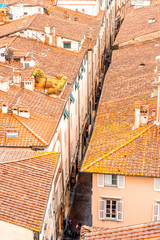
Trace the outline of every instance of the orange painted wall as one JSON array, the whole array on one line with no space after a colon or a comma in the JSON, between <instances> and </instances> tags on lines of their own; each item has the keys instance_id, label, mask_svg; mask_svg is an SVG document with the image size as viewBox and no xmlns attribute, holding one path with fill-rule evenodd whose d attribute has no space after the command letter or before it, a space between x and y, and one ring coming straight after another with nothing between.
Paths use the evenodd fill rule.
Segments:
<instances>
[{"instance_id":1,"label":"orange painted wall","mask_svg":"<svg viewBox=\"0 0 160 240\"><path fill-rule=\"evenodd\" d=\"M102 227L107 227L111 228L124 226L144 223L148 222L153 221L153 204L158 202L155 201L160 199L160 191L154 191L154 179L155 178L126 176L125 179L125 189L120 189L116 187L97 187L97 174L93 174L92 182L93 182L92 188L93 192L92 197L92 222L93 226ZM121 222L116 221L100 220L98 218L98 200L102 200L101 195L113 197L121 197L121 201L123 201L123 221Z\"/></svg>"}]
</instances>

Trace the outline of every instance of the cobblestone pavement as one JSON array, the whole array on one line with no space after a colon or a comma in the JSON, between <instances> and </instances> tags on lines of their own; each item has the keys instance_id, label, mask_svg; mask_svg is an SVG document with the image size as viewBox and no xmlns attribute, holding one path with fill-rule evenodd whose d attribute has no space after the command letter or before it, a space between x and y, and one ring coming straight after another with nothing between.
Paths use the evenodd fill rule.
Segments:
<instances>
[{"instance_id":1,"label":"cobblestone pavement","mask_svg":"<svg viewBox=\"0 0 160 240\"><path fill-rule=\"evenodd\" d=\"M72 219L72 230L73 232L77 232L76 225L79 224L80 221L82 225L86 225L91 226L92 224L91 205L92 184L92 175L89 173L81 173L78 179L77 185L74 194L74 198L70 213L69 218L71 221ZM66 236L65 235L63 239L79 239L73 237L71 238Z\"/></svg>"}]
</instances>

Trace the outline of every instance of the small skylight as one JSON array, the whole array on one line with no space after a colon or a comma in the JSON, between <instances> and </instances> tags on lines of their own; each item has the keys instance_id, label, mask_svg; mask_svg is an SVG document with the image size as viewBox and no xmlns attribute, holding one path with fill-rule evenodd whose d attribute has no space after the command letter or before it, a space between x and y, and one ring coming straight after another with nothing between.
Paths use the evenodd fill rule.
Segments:
<instances>
[{"instance_id":1,"label":"small skylight","mask_svg":"<svg viewBox=\"0 0 160 240\"><path fill-rule=\"evenodd\" d=\"M142 67L146 65L144 63L140 63L140 67L141 65Z\"/></svg>"}]
</instances>

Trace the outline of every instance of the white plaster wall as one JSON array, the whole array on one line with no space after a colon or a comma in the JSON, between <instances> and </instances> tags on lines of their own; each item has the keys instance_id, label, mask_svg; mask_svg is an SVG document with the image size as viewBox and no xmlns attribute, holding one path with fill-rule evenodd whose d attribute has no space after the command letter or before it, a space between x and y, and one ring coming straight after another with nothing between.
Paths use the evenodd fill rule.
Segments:
<instances>
[{"instance_id":1,"label":"white plaster wall","mask_svg":"<svg viewBox=\"0 0 160 240\"><path fill-rule=\"evenodd\" d=\"M70 39L64 38L60 36L57 36L57 47L59 47L63 48L63 42L71 42L71 48L69 49L68 47L68 50L75 51L79 51L79 42L78 41L74 41Z\"/></svg>"},{"instance_id":2,"label":"white plaster wall","mask_svg":"<svg viewBox=\"0 0 160 240\"><path fill-rule=\"evenodd\" d=\"M87 61L85 66L84 64L84 66L86 70L85 72L82 72L81 70L82 76L83 74L83 78L81 81L81 79L79 80L80 90L80 131L82 127L84 122L85 116L87 112L87 106L88 106L87 102L88 98L87 94L88 90L87 92Z\"/></svg>"},{"instance_id":3,"label":"white plaster wall","mask_svg":"<svg viewBox=\"0 0 160 240\"><path fill-rule=\"evenodd\" d=\"M56 146L56 142L59 141L60 141L61 151L60 149L61 153L62 166L64 174L64 185L65 187L67 183L66 181L66 177L69 176L69 141L69 119L65 118L63 113L62 116L57 128L57 129L46 151L52 152ZM69 112L68 107L68 102L66 105L66 108ZM60 138L60 140L58 139L59 135L61 135Z\"/></svg>"},{"instance_id":4,"label":"white plaster wall","mask_svg":"<svg viewBox=\"0 0 160 240\"><path fill-rule=\"evenodd\" d=\"M35 14L37 13L44 14L44 9L42 7L38 6L24 5L22 2L21 4L17 4L10 6L11 12L13 15L13 20L14 20L24 17L24 13L25 12L27 12L27 15L25 15L26 16Z\"/></svg>"},{"instance_id":5,"label":"white plaster wall","mask_svg":"<svg viewBox=\"0 0 160 240\"><path fill-rule=\"evenodd\" d=\"M72 1L58 1L57 5L62 7L65 8L66 8L77 11L82 12L89 15L96 16L98 14L99 10L99 5L98 1L94 2L96 1L80 1L82 2L76 1L78 2Z\"/></svg>"},{"instance_id":6,"label":"white plaster wall","mask_svg":"<svg viewBox=\"0 0 160 240\"><path fill-rule=\"evenodd\" d=\"M23 240L21 239L29 240L33 240L34 238L33 232L31 230L11 224L7 222L0 221L0 240Z\"/></svg>"},{"instance_id":7,"label":"white plaster wall","mask_svg":"<svg viewBox=\"0 0 160 240\"><path fill-rule=\"evenodd\" d=\"M5 81L7 82L0 82L0 90L7 92L9 89L9 81Z\"/></svg>"},{"instance_id":8,"label":"white plaster wall","mask_svg":"<svg viewBox=\"0 0 160 240\"><path fill-rule=\"evenodd\" d=\"M55 206L54 195L57 190L62 194L62 186L60 180L62 177L60 173L59 176L57 183L55 185L55 180L58 173L58 171L60 164L61 160L61 156L60 156L58 161L57 164L53 180L51 185L50 192L46 209L40 235L39 238L39 240L48 239L46 238L51 239L52 234L53 235L53 239L56 239L56 220L55 222L57 211L60 209ZM46 231L45 229L45 225L47 224ZM60 202L59 203L60 205Z\"/></svg>"},{"instance_id":9,"label":"white plaster wall","mask_svg":"<svg viewBox=\"0 0 160 240\"><path fill-rule=\"evenodd\" d=\"M0 48L0 60L1 62L5 62L5 56L1 56L2 53L3 55L6 49L6 47L2 47L4 48Z\"/></svg>"},{"instance_id":10,"label":"white plaster wall","mask_svg":"<svg viewBox=\"0 0 160 240\"><path fill-rule=\"evenodd\" d=\"M70 119L69 117L70 121L70 156L71 160L74 160L75 158L76 152L77 148L76 150L77 145L79 129L78 112L78 92L81 90L76 89L74 85L72 93L75 99L75 102L70 102Z\"/></svg>"}]
</instances>

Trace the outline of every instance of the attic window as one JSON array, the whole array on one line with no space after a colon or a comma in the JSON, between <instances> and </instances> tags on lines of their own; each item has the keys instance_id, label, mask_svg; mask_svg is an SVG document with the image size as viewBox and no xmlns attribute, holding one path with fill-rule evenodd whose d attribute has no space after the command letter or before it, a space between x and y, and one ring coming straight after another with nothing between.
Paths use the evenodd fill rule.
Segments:
<instances>
[{"instance_id":1,"label":"attic window","mask_svg":"<svg viewBox=\"0 0 160 240\"><path fill-rule=\"evenodd\" d=\"M155 18L151 17L148 19L148 24L150 24L156 22Z\"/></svg>"},{"instance_id":2,"label":"attic window","mask_svg":"<svg viewBox=\"0 0 160 240\"><path fill-rule=\"evenodd\" d=\"M63 42L64 48L69 49L71 48L71 42Z\"/></svg>"},{"instance_id":3,"label":"attic window","mask_svg":"<svg viewBox=\"0 0 160 240\"><path fill-rule=\"evenodd\" d=\"M8 130L6 133L6 137L18 137L18 131L16 130Z\"/></svg>"},{"instance_id":4,"label":"attic window","mask_svg":"<svg viewBox=\"0 0 160 240\"><path fill-rule=\"evenodd\" d=\"M13 60L16 62L20 62L20 58L14 58Z\"/></svg>"},{"instance_id":5,"label":"attic window","mask_svg":"<svg viewBox=\"0 0 160 240\"><path fill-rule=\"evenodd\" d=\"M78 21L78 18L76 17L75 16L74 21Z\"/></svg>"}]
</instances>

